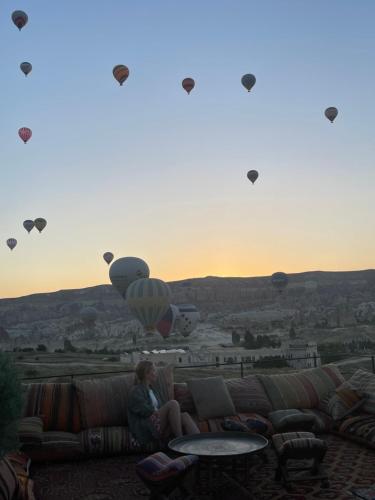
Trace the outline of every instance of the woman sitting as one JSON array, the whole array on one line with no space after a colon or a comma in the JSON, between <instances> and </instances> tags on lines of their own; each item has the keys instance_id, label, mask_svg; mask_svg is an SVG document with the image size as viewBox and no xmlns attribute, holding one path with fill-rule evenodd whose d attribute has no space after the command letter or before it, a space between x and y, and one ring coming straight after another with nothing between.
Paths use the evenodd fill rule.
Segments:
<instances>
[{"instance_id":1,"label":"woman sitting","mask_svg":"<svg viewBox=\"0 0 375 500\"><path fill-rule=\"evenodd\" d=\"M163 404L159 395L152 387L156 380L157 374L154 364L149 361L142 361L138 363L135 371L140 383L133 387L129 397L128 410L128 415L129 429L132 435L141 446L145 445L154 440L164 443L172 436L179 437L183 435L183 431L187 434L195 434L200 432L198 428L188 413L181 413L180 406L176 400L171 400Z\"/></svg>"}]
</instances>

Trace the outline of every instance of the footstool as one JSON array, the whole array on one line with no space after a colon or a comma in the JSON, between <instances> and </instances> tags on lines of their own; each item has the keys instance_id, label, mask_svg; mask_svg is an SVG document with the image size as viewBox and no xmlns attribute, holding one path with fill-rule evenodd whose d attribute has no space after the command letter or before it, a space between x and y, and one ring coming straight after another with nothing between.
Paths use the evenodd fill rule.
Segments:
<instances>
[{"instance_id":1,"label":"footstool","mask_svg":"<svg viewBox=\"0 0 375 500\"><path fill-rule=\"evenodd\" d=\"M325 441L321 439L317 439L313 433L309 432L291 432L285 433L275 434L272 438L278 461L278 465L275 477L276 480L282 480L287 490L292 488L289 482L316 479L320 479L323 487L329 487L327 475L321 464L327 451L327 445ZM298 461L303 460L302 466L288 467L288 460ZM310 474L298 475L290 475L291 472L301 472L309 470ZM309 465L305 464L308 459Z\"/></svg>"},{"instance_id":2,"label":"footstool","mask_svg":"<svg viewBox=\"0 0 375 500\"><path fill-rule=\"evenodd\" d=\"M184 485L183 480L186 475L198 461L198 457L194 455L186 455L172 459L162 452L158 452L144 459L136 464L136 471L141 480L143 481L150 491L150 500L160 500L168 498L171 493L177 488L179 488L184 498L188 498L190 495L187 489Z\"/></svg>"}]
</instances>

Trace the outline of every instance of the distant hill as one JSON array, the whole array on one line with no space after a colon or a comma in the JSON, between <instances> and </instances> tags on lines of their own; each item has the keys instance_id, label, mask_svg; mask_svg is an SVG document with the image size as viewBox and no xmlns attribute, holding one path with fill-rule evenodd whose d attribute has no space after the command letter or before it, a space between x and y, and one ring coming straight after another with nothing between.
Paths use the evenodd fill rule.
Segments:
<instances>
[{"instance_id":1,"label":"distant hill","mask_svg":"<svg viewBox=\"0 0 375 500\"><path fill-rule=\"evenodd\" d=\"M174 303L195 303L202 313L203 319L210 315L228 315L248 311L265 310L275 308L304 312L314 310L316 314L336 314L336 310L346 311L346 317L352 318L356 307L361 303L375 301L375 270L336 272L316 271L290 274L288 288L281 296L272 288L269 277L218 277L212 276L170 282ZM18 298L0 299L0 327L17 334L49 335L49 333L62 336L68 327L73 328L75 324L79 324L79 313L82 307L89 305L97 308L99 321L123 324L132 319L123 300L111 285L101 285L88 288L35 294Z\"/></svg>"}]
</instances>

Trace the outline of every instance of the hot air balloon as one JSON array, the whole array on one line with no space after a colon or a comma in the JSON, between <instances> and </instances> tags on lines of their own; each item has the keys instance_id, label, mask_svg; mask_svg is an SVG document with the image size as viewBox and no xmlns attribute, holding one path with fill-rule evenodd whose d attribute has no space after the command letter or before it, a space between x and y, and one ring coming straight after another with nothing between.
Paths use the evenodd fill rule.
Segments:
<instances>
[{"instance_id":1,"label":"hot air balloon","mask_svg":"<svg viewBox=\"0 0 375 500\"><path fill-rule=\"evenodd\" d=\"M183 87L189 95L191 91L192 91L195 86L195 82L194 79L190 78L185 78L182 82L182 87Z\"/></svg>"},{"instance_id":2,"label":"hot air balloon","mask_svg":"<svg viewBox=\"0 0 375 500\"><path fill-rule=\"evenodd\" d=\"M162 318L168 309L170 304L171 294L169 287L166 283L159 279L151 278L144 278L134 281L128 288L126 294L126 298L129 309L144 327L146 334L154 333L157 324Z\"/></svg>"},{"instance_id":3,"label":"hot air balloon","mask_svg":"<svg viewBox=\"0 0 375 500\"><path fill-rule=\"evenodd\" d=\"M325 110L325 115L328 120L330 120L331 124L334 121L338 114L338 109L334 107L330 107Z\"/></svg>"},{"instance_id":4,"label":"hot air balloon","mask_svg":"<svg viewBox=\"0 0 375 500\"><path fill-rule=\"evenodd\" d=\"M255 84L256 83L256 79L254 75L250 74L245 74L241 79L241 81L242 85L246 88L249 93Z\"/></svg>"},{"instance_id":5,"label":"hot air balloon","mask_svg":"<svg viewBox=\"0 0 375 500\"><path fill-rule=\"evenodd\" d=\"M19 136L23 141L26 144L31 137L32 135L32 130L26 127L23 127L19 129L18 134Z\"/></svg>"},{"instance_id":6,"label":"hot air balloon","mask_svg":"<svg viewBox=\"0 0 375 500\"><path fill-rule=\"evenodd\" d=\"M6 242L7 246L12 250L16 247L17 243L17 240L13 238L9 238Z\"/></svg>"},{"instance_id":7,"label":"hot air balloon","mask_svg":"<svg viewBox=\"0 0 375 500\"><path fill-rule=\"evenodd\" d=\"M28 62L23 62L20 64L20 68L21 70L25 75L26 77L32 70L32 64Z\"/></svg>"},{"instance_id":8,"label":"hot air balloon","mask_svg":"<svg viewBox=\"0 0 375 500\"><path fill-rule=\"evenodd\" d=\"M129 75L129 70L127 66L123 65L116 65L113 69L113 76L119 83L121 87L123 84L127 79Z\"/></svg>"},{"instance_id":9,"label":"hot air balloon","mask_svg":"<svg viewBox=\"0 0 375 500\"><path fill-rule=\"evenodd\" d=\"M172 332L174 328L175 322L180 313L178 307L172 304L171 304L161 320L157 323L156 328L157 330L163 338L167 338Z\"/></svg>"},{"instance_id":10,"label":"hot air balloon","mask_svg":"<svg viewBox=\"0 0 375 500\"><path fill-rule=\"evenodd\" d=\"M113 262L109 270L109 276L112 284L125 300L127 289L131 283L142 278L148 278L150 274L149 268L145 261L136 257L122 257Z\"/></svg>"},{"instance_id":11,"label":"hot air balloon","mask_svg":"<svg viewBox=\"0 0 375 500\"><path fill-rule=\"evenodd\" d=\"M94 307L88 306L89 307L84 307L80 312L80 316L81 320L85 326L89 327L94 325L97 319L98 314L96 309Z\"/></svg>"},{"instance_id":12,"label":"hot air balloon","mask_svg":"<svg viewBox=\"0 0 375 500\"><path fill-rule=\"evenodd\" d=\"M177 306L179 310L179 316L176 322L176 329L185 337L189 336L195 329L200 319L200 314L198 310L195 305L189 304L179 304Z\"/></svg>"},{"instance_id":13,"label":"hot air balloon","mask_svg":"<svg viewBox=\"0 0 375 500\"><path fill-rule=\"evenodd\" d=\"M46 226L47 225L47 221L44 219L42 218L38 218L34 220L34 221L35 226L38 230L40 234Z\"/></svg>"},{"instance_id":14,"label":"hot air balloon","mask_svg":"<svg viewBox=\"0 0 375 500\"><path fill-rule=\"evenodd\" d=\"M259 175L257 171L255 170L250 170L247 174L248 179L254 184L257 179Z\"/></svg>"},{"instance_id":15,"label":"hot air balloon","mask_svg":"<svg viewBox=\"0 0 375 500\"><path fill-rule=\"evenodd\" d=\"M26 220L23 222L23 226L27 231L29 234L34 227L35 226L34 221L30 220Z\"/></svg>"},{"instance_id":16,"label":"hot air balloon","mask_svg":"<svg viewBox=\"0 0 375 500\"><path fill-rule=\"evenodd\" d=\"M26 13L22 11L18 10L13 12L11 17L13 22L18 28L20 30L26 25L28 21L28 17Z\"/></svg>"},{"instance_id":17,"label":"hot air balloon","mask_svg":"<svg viewBox=\"0 0 375 500\"><path fill-rule=\"evenodd\" d=\"M108 265L111 263L114 257L113 253L111 252L106 252L103 254L103 258Z\"/></svg>"},{"instance_id":18,"label":"hot air balloon","mask_svg":"<svg viewBox=\"0 0 375 500\"><path fill-rule=\"evenodd\" d=\"M285 273L281 272L275 272L271 277L271 282L272 284L279 293L282 293L288 284L288 277Z\"/></svg>"}]
</instances>

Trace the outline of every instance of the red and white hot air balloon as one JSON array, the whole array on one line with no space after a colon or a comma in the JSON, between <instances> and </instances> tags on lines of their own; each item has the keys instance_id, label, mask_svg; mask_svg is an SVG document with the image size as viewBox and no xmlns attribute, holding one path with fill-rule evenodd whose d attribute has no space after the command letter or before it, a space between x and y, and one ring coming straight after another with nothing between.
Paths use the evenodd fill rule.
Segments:
<instances>
[{"instance_id":1,"label":"red and white hot air balloon","mask_svg":"<svg viewBox=\"0 0 375 500\"><path fill-rule=\"evenodd\" d=\"M191 91L192 91L195 86L195 82L194 79L190 78L185 78L182 82L182 86L189 95Z\"/></svg>"},{"instance_id":2,"label":"red and white hot air balloon","mask_svg":"<svg viewBox=\"0 0 375 500\"><path fill-rule=\"evenodd\" d=\"M18 132L19 137L22 139L25 144L28 142L32 135L32 132L30 128L25 127L21 127Z\"/></svg>"}]
</instances>

